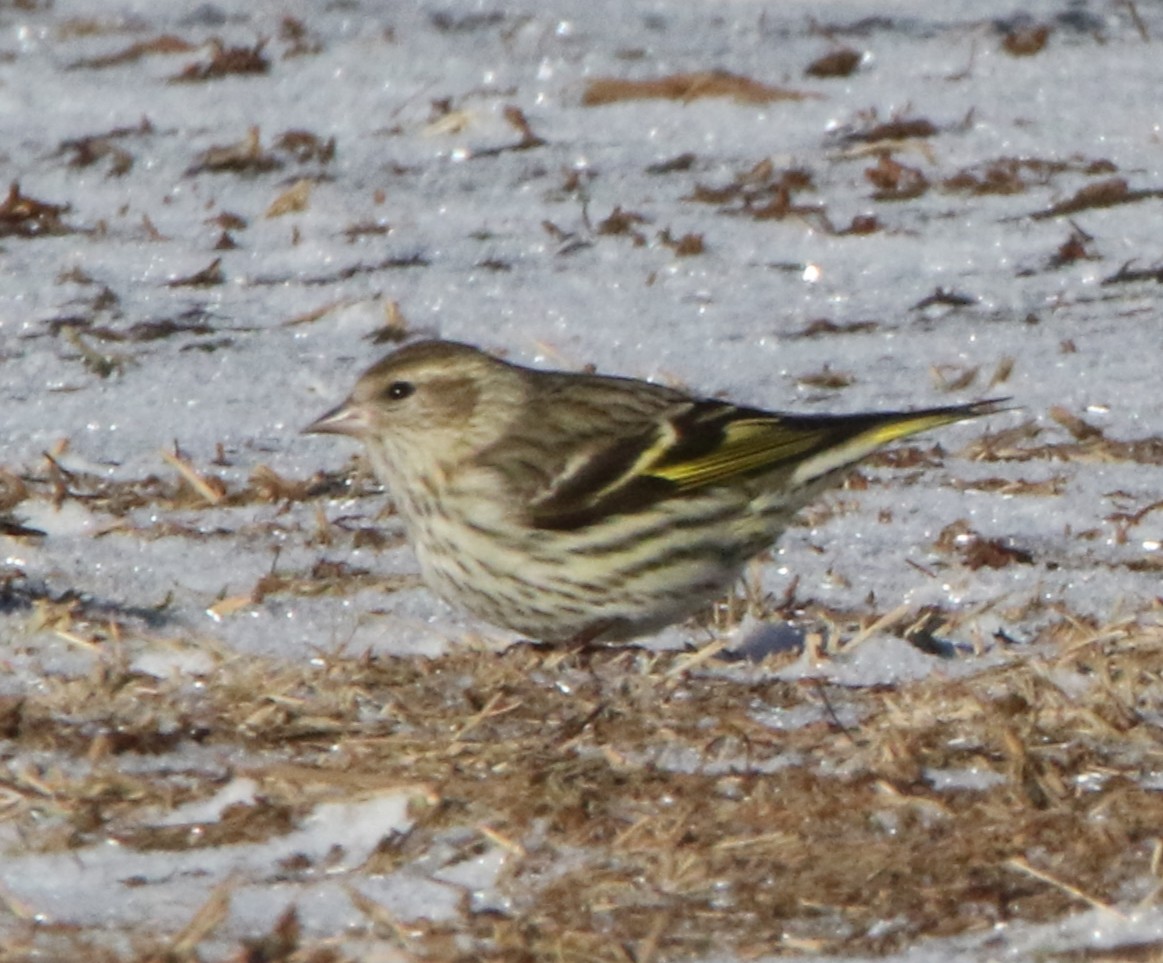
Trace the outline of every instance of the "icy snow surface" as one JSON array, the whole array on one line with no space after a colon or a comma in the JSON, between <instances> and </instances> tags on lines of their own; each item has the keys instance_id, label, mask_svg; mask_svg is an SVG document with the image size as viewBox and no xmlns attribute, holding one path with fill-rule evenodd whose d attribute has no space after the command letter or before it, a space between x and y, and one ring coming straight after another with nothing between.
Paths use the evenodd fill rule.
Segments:
<instances>
[{"instance_id":1,"label":"icy snow surface","mask_svg":"<svg viewBox=\"0 0 1163 963\"><path fill-rule=\"evenodd\" d=\"M352 446L298 430L343 397L363 368L388 349L369 342L395 301L412 331L469 341L526 363L618 373L676 383L767 407L815 411L911 406L1010 394L1021 410L943 430L944 466L908 481L833 495L843 509L788 532L757 578L777 597L795 575L803 596L855 609L873 592L880 605L983 611L963 624L956 644L984 649L998 628L1020 641L1039 625L1005 623L991 602L1041 599L1102 620L1139 610L1160 593L1156 560L1163 538L1163 512L1148 513L1124 541L1108 517L1159 498L1159 467L1141 463L971 462L955 454L982 434L1033 420L1049 442L1072 439L1047 413L1059 405L1119 440L1155 436L1163 423L1157 281L1102 286L1124 264L1159 265L1161 198L1032 218L1103 177L1086 166L1108 161L1135 191L1163 188L1161 6L1140 1L1145 41L1126 3L733 2L338 3L142 0L0 4L0 173L27 197L62 206L71 234L0 238L0 468L43 477L50 451L61 469L114 480L177 475L164 450L235 486L262 464L293 480L343 466ZM325 651L435 653L464 642L501 645L508 637L452 611L419 586L316 597L274 593L257 604L221 607L270 572L304 572L328 550L310 542L318 503L247 505L156 517L145 507L120 514L37 498L19 503L16 520L46 533L42 539L1 539L0 571L46 598L70 593L115 613L143 608L141 637L126 640L134 669L160 677L204 674L230 652L296 662ZM406 827L405 798L389 795L347 805L321 804L293 834L271 842L170 856L123 852L115 843L55 854L20 853L19 840L3 836L0 884L5 900L50 920L93 926L133 917L177 929L217 882L292 854L343 846L345 865L356 865L385 833ZM1051 927L1021 927L905 952L898 959L1021 958L1035 948L1075 949L1163 936L1156 911L1122 922L1092 910ZM696 187L725 187L762 161L811 169L816 185L794 201L824 205L835 228L874 214L882 229L869 235L827 232L811 214L764 221L689 200ZM718 98L581 105L588 80L601 76L644 78L715 67L813 96L761 104ZM14 695L93 668L93 656L0 597L0 694ZM938 132L897 146L893 157L929 176L930 192L907 204L876 200L865 172L876 160L844 135L896 117L930 119ZM379 878L372 895L399 916L453 914L461 887L486 890L504 857L495 847L455 874ZM185 64L209 61L208 46L100 67L83 63L169 33L196 44L252 45L264 37L271 72L173 84ZM914 678L938 664L890 634L874 634L824 672L846 685ZM1031 553L1035 563L980 568L936 566L939 529L953 519ZM1025 191L977 196L938 189L956 170L1006 157L1066 162L1063 171L1024 171ZM197 170L209 149L243 142L252 126L283 167L262 174ZM259 885L235 893L232 933L264 932L292 897ZM383 577L415 573L407 547L356 548L340 560ZM69 140L116 131L134 166L118 175L109 156L79 167ZM307 928L355 914L341 888L320 883L300 907ZM1000 30L1026 19L1054 26L1045 51L1023 58L1002 51ZM864 63L847 79L805 78L802 68L840 42L862 51ZM1061 495L1026 496L942 484L957 479L1061 480ZM274 143L292 129L335 140L334 158L299 161ZM324 509L371 525L384 499L336 497ZM643 244L596 228L617 206L640 216ZM267 217L268 207L301 177L314 181L305 209ZM1076 225L1096 256L1047 267ZM505 107L519 106L543 146L522 151ZM679 257L658 235L702 234L705 252ZM876 325L849 333L801 337L815 320ZM226 211L245 219L233 249L215 250ZM168 322L194 327L155 339L133 338L134 325ZM160 522L194 525L205 537L139 536ZM854 379L840 391L801 381L827 367ZM224 284L178 284L220 258ZM937 289L971 297L969 306L917 305ZM964 390L941 391L933 367L950 377L981 368ZM287 15L307 26L304 50L280 30ZM690 151L691 167L660 175L646 170ZM119 363L104 377L77 344ZM125 890L120 881L164 876L165 884ZM691 630L676 627L656 644L691 642ZM1014 367L1004 384L987 383L1007 357Z\"/></svg>"}]
</instances>

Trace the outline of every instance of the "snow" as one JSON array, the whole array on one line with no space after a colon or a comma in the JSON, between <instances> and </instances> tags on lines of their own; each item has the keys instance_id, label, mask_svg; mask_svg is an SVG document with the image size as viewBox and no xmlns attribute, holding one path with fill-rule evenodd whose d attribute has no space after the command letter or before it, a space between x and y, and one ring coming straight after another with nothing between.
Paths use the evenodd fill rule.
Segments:
<instances>
[{"instance_id":1,"label":"snow","mask_svg":"<svg viewBox=\"0 0 1163 963\"><path fill-rule=\"evenodd\" d=\"M856 609L872 592L884 607L933 605L968 613L951 642L972 651L1001 627L1018 640L1034 636L1041 623L1012 624L998 610L1034 598L1104 621L1148 608L1159 592L1156 562L1163 539L1163 512L1148 513L1123 542L1109 516L1158 499L1157 464L970 461L957 455L978 436L1031 420L1054 442L1071 440L1047 413L1058 404L1121 440L1154 435L1163 421L1156 282L1103 286L1123 262L1157 266L1160 198L1032 220L1094 179L1082 166L1109 160L1136 190L1163 188L1158 53L1163 11L1139 4L1152 42L1142 41L1126 4L1043 0L1023 5L1023 16L1055 26L1046 51L1024 59L1001 52L996 24L1016 19L1012 3L879 5L857 0L820 3L545 2L505 8L461 0L399 4L59 0L0 8L0 172L26 196L61 205L76 234L0 240L0 470L44 478L48 451L61 470L109 482L178 477L161 452L174 452L238 487L262 464L294 480L343 465L351 449L298 431L345 395L361 370L388 349L368 343L396 301L412 331L471 341L528 364L600 370L682 384L766 407L818 411L948 403L930 371L982 371L954 400L1011 394L1019 411L942 430L945 465L904 486L893 469L869 469L870 488L834 496L844 510L787 533L757 577L777 597L793 574L818 603ZM149 504L121 514L38 496L19 503L14 515L44 538L1 541L0 569L51 598L73 593L95 609L128 614L143 631L124 643L133 669L159 678L208 676L220 659L242 654L292 663L335 651L432 655L466 643L499 648L511 638L454 612L419 586L331 595L280 594L222 609L270 572L303 573L322 555L385 576L415 573L406 545L333 552L310 542L316 505L270 503L159 512ZM50 921L97 926L142 919L178 928L218 882L300 851L318 860L340 845L349 870L388 832L407 829L406 796L391 793L355 804L319 803L295 832L271 841L166 854L128 853L114 841L69 852L24 854L6 837L0 877L6 900ZM1013 924L993 933L907 949L896 960L1010 959L1163 938L1159 913L1149 908L1123 918L1092 909L1049 926ZM761 161L811 168L817 184L796 202L825 204L835 226L874 212L885 229L869 236L826 234L805 217L762 222L685 200L696 185L724 186ZM588 79L606 75L647 78L714 67L822 96L767 104L638 100L592 109L579 103ZM931 118L940 132L893 155L927 173L935 186L910 204L875 203L863 171L875 162L842 138L869 113ZM460 886L487 908L506 853L494 846L467 863L425 876L410 868L358 887L402 918L454 915ZM90 671L99 658L0 597L6 695ZM955 669L888 633L874 633L847 655L820 667L804 655L784 677L823 676L841 685L889 684ZM357 916L341 886L322 878L303 888L243 883L231 909L235 932L264 931L294 897L309 929ZM333 162L291 160L269 174L190 172L210 148L242 142L253 125L265 150L288 129L336 139ZM935 187L958 168L1004 157L1070 162L1073 171L1028 175L1023 193L976 197ZM1009 539L1035 560L996 569L951 566L935 545L943 525L963 517L980 537ZM236 46L269 39L270 75L171 84L184 64L207 59L211 37ZM134 168L112 177L108 160L74 168L65 142L121 128ZM801 69L832 45L814 22L865 53L860 71L843 80L809 80ZM74 66L168 32L204 46L98 70ZM255 790L240 776L211 799L158 816L159 824L212 821ZM59 328L75 316L128 337L103 341L80 325L82 343L119 361L117 372L100 378ZM1061 496L951 488L949 481L1061 479ZM644 215L645 246L593 230L616 206ZM1074 225L1086 230L1099 257L1045 268ZM269 205L301 176L315 180L306 211L266 218ZM489 154L520 139L502 113L517 104L546 147ZM325 512L375 525L380 499L334 497ZM204 325L205 331L133 341L133 325L166 321ZM869 332L806 338L800 332L821 317L840 325L875 320ZM293 56L279 24L298 16L319 50ZM656 235L704 234L706 254L680 259ZM812 387L799 380L827 366L855 377L843 392ZM234 250L214 250L226 211L247 219ZM213 288L175 285L219 258L226 282ZM914 307L940 287L975 299L966 308ZM646 168L689 151L696 155L690 172L652 176ZM434 123L432 102L448 97L465 126ZM817 719L772 710L764 724L785 729ZM692 633L675 627L651 644L679 647ZM139 877L157 882L125 900L120 882ZM974 773L932 773L944 785L966 785ZM1014 374L996 387L987 378L1008 357ZM425 266L376 268L417 257ZM387 224L387 234L347 230Z\"/></svg>"}]
</instances>

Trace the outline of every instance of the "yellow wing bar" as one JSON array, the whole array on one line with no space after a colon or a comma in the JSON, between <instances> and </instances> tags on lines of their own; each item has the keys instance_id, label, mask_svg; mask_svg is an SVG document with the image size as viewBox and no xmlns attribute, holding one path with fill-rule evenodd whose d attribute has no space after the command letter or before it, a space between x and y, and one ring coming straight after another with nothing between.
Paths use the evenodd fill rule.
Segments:
<instances>
[{"instance_id":1,"label":"yellow wing bar","mask_svg":"<svg viewBox=\"0 0 1163 963\"><path fill-rule=\"evenodd\" d=\"M894 412L832 416L795 416L743 414L718 426L721 435L718 445L689 458L673 458L676 446L662 442L653 446L639 467L646 474L669 481L680 490L688 490L748 475L761 474L789 464L816 466L805 474L812 476L849 464L896 440L940 426L997 411L998 400L908 412Z\"/></svg>"}]
</instances>

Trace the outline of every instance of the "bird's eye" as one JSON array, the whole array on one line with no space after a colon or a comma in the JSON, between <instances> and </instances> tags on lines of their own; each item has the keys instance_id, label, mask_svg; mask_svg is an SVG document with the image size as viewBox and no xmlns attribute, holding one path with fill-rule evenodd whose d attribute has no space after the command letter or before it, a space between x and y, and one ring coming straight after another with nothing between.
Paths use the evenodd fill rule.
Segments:
<instances>
[{"instance_id":1,"label":"bird's eye","mask_svg":"<svg viewBox=\"0 0 1163 963\"><path fill-rule=\"evenodd\" d=\"M396 401L404 399L412 395L415 391L415 384L405 381L397 381L390 384L384 393L386 398Z\"/></svg>"}]
</instances>

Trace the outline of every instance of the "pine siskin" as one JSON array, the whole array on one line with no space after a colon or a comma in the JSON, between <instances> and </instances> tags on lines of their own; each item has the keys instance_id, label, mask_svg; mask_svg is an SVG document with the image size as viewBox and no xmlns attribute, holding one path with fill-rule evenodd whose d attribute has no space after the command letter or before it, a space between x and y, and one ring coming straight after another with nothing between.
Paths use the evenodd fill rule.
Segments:
<instances>
[{"instance_id":1,"label":"pine siskin","mask_svg":"<svg viewBox=\"0 0 1163 963\"><path fill-rule=\"evenodd\" d=\"M768 547L784 531L794 513L863 458L895 439L997 410L995 401L918 410L829 416L779 414L696 397L665 387L632 379L530 369L507 363L466 344L435 340L412 343L365 371L348 399L304 430L349 435L364 443L376 474L390 489L418 557L425 582L440 596L492 623L542 641L627 639L678 621L725 592L751 557Z\"/></svg>"}]
</instances>

